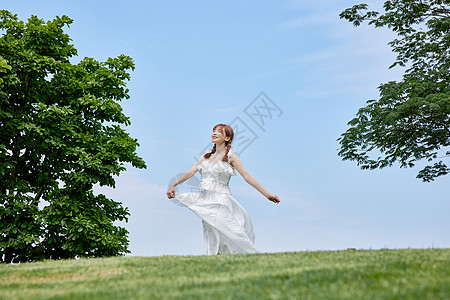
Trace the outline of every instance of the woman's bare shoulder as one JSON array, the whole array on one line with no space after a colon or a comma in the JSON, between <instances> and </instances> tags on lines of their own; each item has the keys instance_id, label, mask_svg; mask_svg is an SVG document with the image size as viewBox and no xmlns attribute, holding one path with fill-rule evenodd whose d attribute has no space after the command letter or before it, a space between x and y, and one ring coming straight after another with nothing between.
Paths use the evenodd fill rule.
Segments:
<instances>
[{"instance_id":1,"label":"woman's bare shoulder","mask_svg":"<svg viewBox=\"0 0 450 300\"><path fill-rule=\"evenodd\" d=\"M230 164L231 163L232 163L236 161L240 161L240 160L235 150L233 149L231 149L228 154Z\"/></svg>"},{"instance_id":2,"label":"woman's bare shoulder","mask_svg":"<svg viewBox=\"0 0 450 300\"><path fill-rule=\"evenodd\" d=\"M198 158L197 163L200 163L204 161L205 159L206 161L205 154L209 153L210 152L206 152L204 153Z\"/></svg>"}]
</instances>

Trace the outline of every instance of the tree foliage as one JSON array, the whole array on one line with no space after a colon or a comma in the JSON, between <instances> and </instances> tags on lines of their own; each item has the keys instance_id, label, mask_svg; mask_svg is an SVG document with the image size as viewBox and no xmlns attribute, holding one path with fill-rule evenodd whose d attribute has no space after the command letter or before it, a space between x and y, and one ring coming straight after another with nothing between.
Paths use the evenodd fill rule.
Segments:
<instances>
[{"instance_id":1,"label":"tree foliage","mask_svg":"<svg viewBox=\"0 0 450 300\"><path fill-rule=\"evenodd\" d=\"M0 134L0 262L14 262L64 258L117 255L129 252L127 230L112 223L118 220L127 220L129 213L127 208L103 195L95 195L92 188L96 184L115 187L114 176L125 170L124 162L138 168L146 168L145 163L136 153L138 143L122 127L131 124L118 102L129 97L125 82L130 79L129 71L134 69L133 59L124 55L99 62L91 58L85 58L75 65L69 61L78 53L62 29L73 21L65 15L46 22L33 15L25 23L9 12L2 9L0 15Z\"/></svg>"},{"instance_id":2,"label":"tree foliage","mask_svg":"<svg viewBox=\"0 0 450 300\"><path fill-rule=\"evenodd\" d=\"M388 44L398 56L391 67L405 67L402 81L392 81L380 85L380 99L367 101L367 105L359 110L356 117L347 124L351 127L339 137L340 146L339 155L345 160L353 160L364 169L373 169L391 166L397 161L401 167L412 167L421 159L428 163L416 176L427 182L433 181L436 177L450 173L448 158L450 154L450 76L449 72L450 62L450 0L393 0L384 2L384 12L368 11L367 4L359 4L342 12L339 16L358 26L365 21L376 27L388 27L399 36Z\"/></svg>"}]
</instances>

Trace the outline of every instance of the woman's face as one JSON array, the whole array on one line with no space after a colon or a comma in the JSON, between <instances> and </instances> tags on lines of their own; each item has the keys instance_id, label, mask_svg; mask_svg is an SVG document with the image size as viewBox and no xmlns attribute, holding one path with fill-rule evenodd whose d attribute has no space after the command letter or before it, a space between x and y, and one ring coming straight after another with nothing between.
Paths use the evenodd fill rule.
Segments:
<instances>
[{"instance_id":1,"label":"woman's face","mask_svg":"<svg viewBox=\"0 0 450 300\"><path fill-rule=\"evenodd\" d=\"M224 143L224 142L229 140L229 137L227 137L223 134L222 129L223 131L222 127L218 126L213 131L212 136L211 134L212 141L213 143L218 144Z\"/></svg>"}]
</instances>

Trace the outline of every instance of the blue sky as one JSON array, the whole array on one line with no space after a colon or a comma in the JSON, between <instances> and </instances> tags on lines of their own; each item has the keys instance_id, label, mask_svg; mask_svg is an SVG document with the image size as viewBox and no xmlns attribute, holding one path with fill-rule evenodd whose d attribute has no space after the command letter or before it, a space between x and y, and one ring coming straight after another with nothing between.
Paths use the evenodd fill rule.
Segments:
<instances>
[{"instance_id":1,"label":"blue sky","mask_svg":"<svg viewBox=\"0 0 450 300\"><path fill-rule=\"evenodd\" d=\"M132 98L121 103L133 123L127 129L140 143L139 153L149 165L145 171L130 168L117 179L116 189L96 188L96 192L105 194L129 207L131 214L129 222L123 225L130 231L130 255L166 255L204 254L201 220L188 209L178 206L166 198L165 192L172 177L189 169L200 152L209 144L212 127L218 123L229 123L238 118L239 125L245 124L248 132L253 131L253 141L239 154L245 168L266 188L279 196L282 202L278 205L269 202L239 176L233 177L230 184L234 197L245 207L252 219L256 233L256 244L261 252L274 252L312 250L449 247L450 205L448 194L448 175L430 183L423 183L415 177L420 168L401 169L397 166L382 170L362 171L352 162L344 162L337 156L338 138L347 128L347 123L367 100L377 98L379 84L401 78L402 69L387 69L395 57L386 43L395 37L386 29L375 29L365 26L356 28L338 16L341 11L359 2L355 0L281 1L232 0L228 1L22 1L3 2L2 7L25 19L34 14L46 20L65 14L75 20L67 30L80 54L73 62L87 56L102 61L125 53L135 60L136 68L128 85ZM262 91L279 109L261 128L248 114ZM380 1L362 1L377 9ZM189 184L183 184L178 190L189 190Z\"/></svg>"}]
</instances>

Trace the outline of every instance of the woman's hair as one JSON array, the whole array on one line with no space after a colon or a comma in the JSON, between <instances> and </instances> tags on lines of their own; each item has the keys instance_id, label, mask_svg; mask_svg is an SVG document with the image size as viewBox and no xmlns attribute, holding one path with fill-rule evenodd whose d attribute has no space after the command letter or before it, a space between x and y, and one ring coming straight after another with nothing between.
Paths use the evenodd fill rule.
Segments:
<instances>
[{"instance_id":1,"label":"woman's hair","mask_svg":"<svg viewBox=\"0 0 450 300\"><path fill-rule=\"evenodd\" d=\"M234 137L234 132L231 126L224 124L218 124L213 127L213 132L218 126L219 128L218 129L223 132L221 133L226 137L230 137L229 141L225 141L225 147L226 151L223 157L222 156L222 161L227 162L228 160L228 155L229 151L231 148L231 144ZM211 151L211 152L204 154L204 158L206 159L210 158L211 155L216 152L216 146L215 143Z\"/></svg>"}]
</instances>

